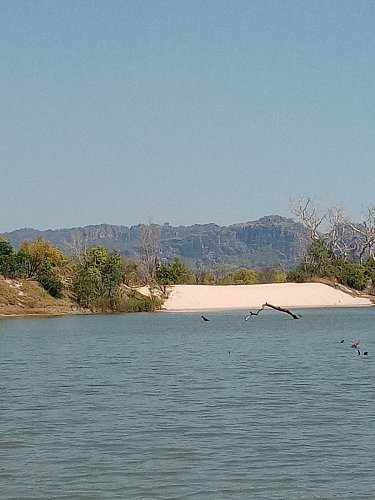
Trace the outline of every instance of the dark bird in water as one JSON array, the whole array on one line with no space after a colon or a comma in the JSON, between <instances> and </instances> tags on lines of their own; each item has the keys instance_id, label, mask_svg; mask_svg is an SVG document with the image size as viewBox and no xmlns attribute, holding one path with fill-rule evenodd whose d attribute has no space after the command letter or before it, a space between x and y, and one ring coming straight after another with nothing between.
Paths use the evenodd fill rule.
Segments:
<instances>
[{"instance_id":1,"label":"dark bird in water","mask_svg":"<svg viewBox=\"0 0 375 500\"><path fill-rule=\"evenodd\" d=\"M352 345L351 346L351 347L356 349L358 350L360 344L360 340L358 339L355 341L354 341Z\"/></svg>"},{"instance_id":2,"label":"dark bird in water","mask_svg":"<svg viewBox=\"0 0 375 500\"><path fill-rule=\"evenodd\" d=\"M342 339L340 343L344 343L344 339L343 341Z\"/></svg>"},{"instance_id":3,"label":"dark bird in water","mask_svg":"<svg viewBox=\"0 0 375 500\"><path fill-rule=\"evenodd\" d=\"M202 315L201 314L201 318L205 321L209 321L209 319Z\"/></svg>"},{"instance_id":4,"label":"dark bird in water","mask_svg":"<svg viewBox=\"0 0 375 500\"><path fill-rule=\"evenodd\" d=\"M369 355L368 354L368 352L366 351L362 354L365 356Z\"/></svg>"},{"instance_id":5,"label":"dark bird in water","mask_svg":"<svg viewBox=\"0 0 375 500\"><path fill-rule=\"evenodd\" d=\"M360 350L358 348L357 353L358 351L358 355L360 355Z\"/></svg>"}]
</instances>

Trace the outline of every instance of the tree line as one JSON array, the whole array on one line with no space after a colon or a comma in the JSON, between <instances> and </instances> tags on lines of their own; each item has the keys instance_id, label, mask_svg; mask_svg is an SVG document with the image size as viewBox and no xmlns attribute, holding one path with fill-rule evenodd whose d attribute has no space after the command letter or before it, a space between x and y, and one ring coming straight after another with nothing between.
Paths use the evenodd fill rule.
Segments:
<instances>
[{"instance_id":1,"label":"tree line","mask_svg":"<svg viewBox=\"0 0 375 500\"><path fill-rule=\"evenodd\" d=\"M341 207L323 210L318 202L308 196L299 199L292 204L292 211L308 230L310 241L306 252L298 266L286 276L289 281L310 281L316 278L326 278L360 291L365 291L371 294L375 294L375 207L368 207L363 210L363 220L359 223L355 223L346 216Z\"/></svg>"},{"instance_id":2,"label":"tree line","mask_svg":"<svg viewBox=\"0 0 375 500\"><path fill-rule=\"evenodd\" d=\"M109 251L101 246L87 248L73 257L66 255L46 240L40 238L34 242L24 240L17 251L6 239L0 240L0 274L6 278L17 279L36 280L54 298L68 297L80 307L94 311L149 311L154 310L160 306L157 298L144 296L135 289L123 285L127 284L141 285L140 276L137 272L137 264L125 259L116 251Z\"/></svg>"},{"instance_id":3,"label":"tree line","mask_svg":"<svg viewBox=\"0 0 375 500\"><path fill-rule=\"evenodd\" d=\"M247 285L261 283L279 283L287 281L300 282L326 278L358 290L364 290L375 295L375 209L368 209L364 221L356 225L344 217L341 210L320 211L318 205L310 198L298 200L292 210L309 231L310 243L298 266L287 273L278 266L260 270L243 267L231 269L219 263L209 270L197 262L195 268L191 268L177 256L172 262L162 262L160 251L160 235L158 226L151 224L143 226L139 242L139 259L131 259L121 256L116 250L110 251L102 246L76 248L73 256L68 256L41 237L35 241L23 241L17 251L6 239L0 239L0 274L7 278L36 280L54 298L68 297L80 307L94 311L151 311L161 307L163 292L166 296L168 286L176 284L233 285ZM139 293L138 288L146 285L149 290L147 296Z\"/></svg>"},{"instance_id":4,"label":"tree line","mask_svg":"<svg viewBox=\"0 0 375 500\"><path fill-rule=\"evenodd\" d=\"M260 271L242 267L230 271L226 266L218 265L212 270L204 269L199 265L193 270L177 256L172 262L161 263L159 248L152 232L153 228L146 227L141 243L141 251L138 259L131 259L121 256L116 250L110 251L102 246L83 248L73 256L68 256L41 237L35 241L23 241L17 251L6 239L0 239L0 273L4 278L35 280L54 298L68 297L80 307L94 311L151 311L161 307L163 293L166 294L169 285L180 284L201 284L212 285L249 284L286 281L286 274L276 267ZM142 294L137 290L143 286L148 286L148 295Z\"/></svg>"}]
</instances>

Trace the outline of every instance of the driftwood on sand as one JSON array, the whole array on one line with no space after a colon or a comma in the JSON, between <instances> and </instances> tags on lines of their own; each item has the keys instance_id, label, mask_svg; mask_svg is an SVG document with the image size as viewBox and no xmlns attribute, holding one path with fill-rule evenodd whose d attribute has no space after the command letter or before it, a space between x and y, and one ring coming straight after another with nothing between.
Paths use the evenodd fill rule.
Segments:
<instances>
[{"instance_id":1,"label":"driftwood on sand","mask_svg":"<svg viewBox=\"0 0 375 500\"><path fill-rule=\"evenodd\" d=\"M273 305L267 302L265 302L262 306L261 308L254 312L250 310L248 316L244 319L247 321L250 317L254 315L256 316L257 315L267 307L271 308L278 311L287 313L288 314L294 318L292 319L297 319L301 317L301 315L297 314L294 313L287 309L283 308L282 307Z\"/></svg>"}]
</instances>

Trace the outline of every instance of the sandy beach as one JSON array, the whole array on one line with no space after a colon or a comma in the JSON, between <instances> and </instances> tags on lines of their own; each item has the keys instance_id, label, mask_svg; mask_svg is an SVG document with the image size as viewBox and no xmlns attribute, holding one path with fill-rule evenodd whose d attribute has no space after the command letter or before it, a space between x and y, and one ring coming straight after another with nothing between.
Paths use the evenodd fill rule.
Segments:
<instances>
[{"instance_id":1,"label":"sandy beach","mask_svg":"<svg viewBox=\"0 0 375 500\"><path fill-rule=\"evenodd\" d=\"M203 285L172 285L169 297L165 302L163 309L167 311L218 310L243 309L258 309L266 302L283 307L298 307L302 308L313 307L349 307L368 306L373 305L369 299L361 297L353 297L349 294L324 284L316 283L284 283L280 284L240 285L219 286Z\"/></svg>"}]
</instances>

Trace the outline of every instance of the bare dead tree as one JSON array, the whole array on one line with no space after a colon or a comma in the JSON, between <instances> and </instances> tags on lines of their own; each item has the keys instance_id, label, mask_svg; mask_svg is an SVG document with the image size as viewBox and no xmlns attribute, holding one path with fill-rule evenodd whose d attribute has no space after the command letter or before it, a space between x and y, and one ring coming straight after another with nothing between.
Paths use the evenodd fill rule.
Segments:
<instances>
[{"instance_id":1,"label":"bare dead tree","mask_svg":"<svg viewBox=\"0 0 375 500\"><path fill-rule=\"evenodd\" d=\"M63 241L63 245L68 248L70 252L77 261L80 262L86 252L88 244L88 236L86 232L83 233L79 231L75 233L74 232L69 242L66 238Z\"/></svg>"},{"instance_id":2,"label":"bare dead tree","mask_svg":"<svg viewBox=\"0 0 375 500\"><path fill-rule=\"evenodd\" d=\"M329 230L324 236L327 247L331 257L341 256L345 259L354 254L356 249L356 243L352 228L348 225L348 220L344 215L341 207L336 207L336 208L328 210L326 217L328 224Z\"/></svg>"},{"instance_id":3,"label":"bare dead tree","mask_svg":"<svg viewBox=\"0 0 375 500\"><path fill-rule=\"evenodd\" d=\"M291 212L299 218L302 223L309 231L311 240L316 241L321 240L322 236L318 229L326 217L326 215L319 206L318 202L308 196L300 198L296 201L291 203Z\"/></svg>"},{"instance_id":4,"label":"bare dead tree","mask_svg":"<svg viewBox=\"0 0 375 500\"><path fill-rule=\"evenodd\" d=\"M139 239L141 250L140 259L141 265L141 269L145 283L150 285L155 283L156 274L161 265L160 256L160 228L158 225L149 223L148 225L142 225L140 229L140 234Z\"/></svg>"},{"instance_id":5,"label":"bare dead tree","mask_svg":"<svg viewBox=\"0 0 375 500\"><path fill-rule=\"evenodd\" d=\"M368 259L375 259L375 207L366 207L363 212L364 217L361 224L356 224L347 218L345 218L345 224L352 230L352 239L355 251L358 256L359 263L361 264Z\"/></svg>"},{"instance_id":6,"label":"bare dead tree","mask_svg":"<svg viewBox=\"0 0 375 500\"><path fill-rule=\"evenodd\" d=\"M331 256L337 255L341 250L343 234L343 228L344 226L343 221L343 217L341 208L336 208L328 211L326 218L328 222L329 228L327 235L327 248Z\"/></svg>"}]
</instances>

